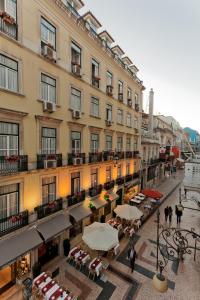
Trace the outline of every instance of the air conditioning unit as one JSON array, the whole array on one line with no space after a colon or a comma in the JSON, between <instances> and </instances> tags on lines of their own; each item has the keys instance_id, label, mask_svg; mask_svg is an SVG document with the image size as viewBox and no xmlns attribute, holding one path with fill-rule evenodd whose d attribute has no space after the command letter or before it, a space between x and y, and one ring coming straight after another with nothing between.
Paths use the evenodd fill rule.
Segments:
<instances>
[{"instance_id":1,"label":"air conditioning unit","mask_svg":"<svg viewBox=\"0 0 200 300\"><path fill-rule=\"evenodd\" d=\"M72 73L80 77L81 77L81 69L79 65L74 64L73 66L72 64Z\"/></svg>"},{"instance_id":2,"label":"air conditioning unit","mask_svg":"<svg viewBox=\"0 0 200 300\"><path fill-rule=\"evenodd\" d=\"M79 165L83 164L83 159L81 158L73 158L73 165Z\"/></svg>"},{"instance_id":3,"label":"air conditioning unit","mask_svg":"<svg viewBox=\"0 0 200 300\"><path fill-rule=\"evenodd\" d=\"M123 95L124 94L120 93L118 95L118 100L121 102L123 102Z\"/></svg>"},{"instance_id":4,"label":"air conditioning unit","mask_svg":"<svg viewBox=\"0 0 200 300\"><path fill-rule=\"evenodd\" d=\"M110 120L106 120L106 126L111 126L112 125L112 121Z\"/></svg>"},{"instance_id":5,"label":"air conditioning unit","mask_svg":"<svg viewBox=\"0 0 200 300\"><path fill-rule=\"evenodd\" d=\"M80 119L81 117L81 112L77 110L73 110L72 113L72 117L76 119Z\"/></svg>"},{"instance_id":6,"label":"air conditioning unit","mask_svg":"<svg viewBox=\"0 0 200 300\"><path fill-rule=\"evenodd\" d=\"M57 58L56 53L57 52L50 47L46 45L45 45L43 49L43 55L49 59L56 62Z\"/></svg>"},{"instance_id":7,"label":"air conditioning unit","mask_svg":"<svg viewBox=\"0 0 200 300\"><path fill-rule=\"evenodd\" d=\"M130 99L128 99L127 103L129 107L132 107L132 100Z\"/></svg>"},{"instance_id":8,"label":"air conditioning unit","mask_svg":"<svg viewBox=\"0 0 200 300\"><path fill-rule=\"evenodd\" d=\"M45 169L52 168L56 168L57 166L57 161L55 160L44 160L44 167Z\"/></svg>"},{"instance_id":9,"label":"air conditioning unit","mask_svg":"<svg viewBox=\"0 0 200 300\"><path fill-rule=\"evenodd\" d=\"M48 112L51 113L56 111L56 104L48 101L44 101L43 104L43 110L44 112Z\"/></svg>"}]
</instances>

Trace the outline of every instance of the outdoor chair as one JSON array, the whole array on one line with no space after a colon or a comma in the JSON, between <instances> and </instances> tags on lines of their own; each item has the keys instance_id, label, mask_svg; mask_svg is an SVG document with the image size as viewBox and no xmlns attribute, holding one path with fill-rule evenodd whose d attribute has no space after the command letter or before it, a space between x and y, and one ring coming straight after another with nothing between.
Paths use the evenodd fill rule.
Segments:
<instances>
[{"instance_id":1,"label":"outdoor chair","mask_svg":"<svg viewBox=\"0 0 200 300\"><path fill-rule=\"evenodd\" d=\"M96 277L96 271L89 268L88 278L89 276L89 279L91 274L94 282L95 279Z\"/></svg>"}]
</instances>

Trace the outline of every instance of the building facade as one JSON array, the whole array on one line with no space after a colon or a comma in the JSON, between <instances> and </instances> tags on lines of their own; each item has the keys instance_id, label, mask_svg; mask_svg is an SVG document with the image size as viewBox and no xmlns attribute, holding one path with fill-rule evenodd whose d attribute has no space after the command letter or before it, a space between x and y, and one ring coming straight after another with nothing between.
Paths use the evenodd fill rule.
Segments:
<instances>
[{"instance_id":1,"label":"building facade","mask_svg":"<svg viewBox=\"0 0 200 300\"><path fill-rule=\"evenodd\" d=\"M58 254L63 255L63 240L70 239L71 244L77 243L85 226L96 220L100 220L102 216L109 217L117 204L123 201L124 193L133 196L139 189L141 139L142 101L144 86L137 76L138 69L115 42L108 32L100 30L101 24L90 11L81 17L77 11L84 5L81 0L66 1L56 0L31 0L27 1L17 0L0 0L0 238L0 251L3 255L0 261L0 278L7 278L0 283L0 294L18 279L26 275L38 261L43 265ZM16 251L9 252L17 242L21 244Z\"/></svg>"}]
</instances>

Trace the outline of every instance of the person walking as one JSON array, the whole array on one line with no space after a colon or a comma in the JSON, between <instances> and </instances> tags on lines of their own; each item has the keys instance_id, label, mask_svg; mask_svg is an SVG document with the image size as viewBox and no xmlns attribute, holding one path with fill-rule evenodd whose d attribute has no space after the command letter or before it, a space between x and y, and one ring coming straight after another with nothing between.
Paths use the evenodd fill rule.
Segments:
<instances>
[{"instance_id":1,"label":"person walking","mask_svg":"<svg viewBox=\"0 0 200 300\"><path fill-rule=\"evenodd\" d=\"M137 254L135 250L134 245L132 245L128 251L128 257L130 261L130 266L132 274L134 270L135 261L136 257Z\"/></svg>"},{"instance_id":2,"label":"person walking","mask_svg":"<svg viewBox=\"0 0 200 300\"><path fill-rule=\"evenodd\" d=\"M169 210L168 205L164 210L165 218L165 222L167 222L168 217L169 213Z\"/></svg>"},{"instance_id":3,"label":"person walking","mask_svg":"<svg viewBox=\"0 0 200 300\"><path fill-rule=\"evenodd\" d=\"M173 211L171 206L170 205L168 209L169 215L169 222L171 225L172 219Z\"/></svg>"},{"instance_id":4,"label":"person walking","mask_svg":"<svg viewBox=\"0 0 200 300\"><path fill-rule=\"evenodd\" d=\"M175 205L175 211L177 218L177 224L180 224L182 215L183 214L182 211L182 207L177 207L179 206Z\"/></svg>"},{"instance_id":5,"label":"person walking","mask_svg":"<svg viewBox=\"0 0 200 300\"><path fill-rule=\"evenodd\" d=\"M188 189L184 188L185 199L187 199L187 190Z\"/></svg>"}]
</instances>

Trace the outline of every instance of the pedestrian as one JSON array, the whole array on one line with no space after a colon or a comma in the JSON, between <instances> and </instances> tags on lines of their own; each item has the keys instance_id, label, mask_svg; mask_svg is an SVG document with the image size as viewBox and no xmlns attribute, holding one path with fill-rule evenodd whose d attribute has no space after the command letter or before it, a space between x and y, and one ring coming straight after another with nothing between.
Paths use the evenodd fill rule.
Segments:
<instances>
[{"instance_id":1,"label":"pedestrian","mask_svg":"<svg viewBox=\"0 0 200 300\"><path fill-rule=\"evenodd\" d=\"M168 217L169 213L169 210L168 205L164 210L165 218L165 222L167 222Z\"/></svg>"},{"instance_id":2,"label":"pedestrian","mask_svg":"<svg viewBox=\"0 0 200 300\"><path fill-rule=\"evenodd\" d=\"M137 253L136 252L133 243L132 245L128 251L128 257L130 261L130 266L132 274L134 270L135 261Z\"/></svg>"},{"instance_id":3,"label":"pedestrian","mask_svg":"<svg viewBox=\"0 0 200 300\"><path fill-rule=\"evenodd\" d=\"M176 204L175 206L175 211L177 218L177 224L180 224L182 215L183 214L182 211L182 206L179 206L179 208Z\"/></svg>"},{"instance_id":4,"label":"pedestrian","mask_svg":"<svg viewBox=\"0 0 200 300\"><path fill-rule=\"evenodd\" d=\"M184 188L185 197L187 200L187 190L188 189Z\"/></svg>"},{"instance_id":5,"label":"pedestrian","mask_svg":"<svg viewBox=\"0 0 200 300\"><path fill-rule=\"evenodd\" d=\"M169 215L169 222L171 225L172 219L172 217L173 211L171 206L170 205L168 209Z\"/></svg>"}]
</instances>

